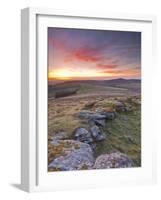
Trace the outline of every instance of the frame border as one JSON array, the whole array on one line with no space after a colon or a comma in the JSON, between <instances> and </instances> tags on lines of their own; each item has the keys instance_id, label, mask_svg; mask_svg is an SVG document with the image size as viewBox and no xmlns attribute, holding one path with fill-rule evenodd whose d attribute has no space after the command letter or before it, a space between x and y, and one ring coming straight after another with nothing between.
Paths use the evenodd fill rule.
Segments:
<instances>
[{"instance_id":1,"label":"frame border","mask_svg":"<svg viewBox=\"0 0 161 200\"><path fill-rule=\"evenodd\" d=\"M153 36L152 40L153 61L155 66L156 54L156 17L153 15L124 14L112 13L108 13L103 12L99 13L98 12L76 11L59 10L55 10L48 8L25 8L21 10L21 189L30 192L36 191L40 191L44 190L38 184L38 174L37 157L38 149L37 136L38 138L37 129L37 68L36 64L37 54L36 46L37 36L36 38L37 20L36 22L37 15L43 15L47 16L51 15L58 16L82 18L108 19L113 20L118 20L152 22ZM154 140L153 149L153 182L156 183L156 155L155 142ZM45 192L46 191L51 191L53 188L45 188Z\"/></svg>"}]
</instances>

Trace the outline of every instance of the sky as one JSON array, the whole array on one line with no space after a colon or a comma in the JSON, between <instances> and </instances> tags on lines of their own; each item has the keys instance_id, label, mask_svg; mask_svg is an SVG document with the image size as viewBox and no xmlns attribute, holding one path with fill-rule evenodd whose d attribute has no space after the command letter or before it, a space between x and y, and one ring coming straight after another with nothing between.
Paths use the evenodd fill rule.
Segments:
<instances>
[{"instance_id":1,"label":"sky","mask_svg":"<svg viewBox=\"0 0 161 200\"><path fill-rule=\"evenodd\" d=\"M118 78L135 79L141 79L141 33L139 32L116 31L106 30L75 29L65 28L60 28L48 27L48 74L49 80L105 80Z\"/></svg>"}]
</instances>

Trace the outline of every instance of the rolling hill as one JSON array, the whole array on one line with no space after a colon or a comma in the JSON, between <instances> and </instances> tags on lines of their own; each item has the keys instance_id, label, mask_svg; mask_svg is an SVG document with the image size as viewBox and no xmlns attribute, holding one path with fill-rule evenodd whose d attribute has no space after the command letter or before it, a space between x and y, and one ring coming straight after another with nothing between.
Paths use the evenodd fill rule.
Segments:
<instances>
[{"instance_id":1,"label":"rolling hill","mask_svg":"<svg viewBox=\"0 0 161 200\"><path fill-rule=\"evenodd\" d=\"M126 92L141 93L141 80L137 79L128 79L118 78L120 79L104 80L78 80L59 82L61 83L56 82L54 85L54 82L50 83L48 87L48 94L49 98L51 97L55 97L57 98L62 97L79 94L79 95L86 94L88 93L89 95L92 94L96 93L101 94L119 94L123 93L124 94Z\"/></svg>"}]
</instances>

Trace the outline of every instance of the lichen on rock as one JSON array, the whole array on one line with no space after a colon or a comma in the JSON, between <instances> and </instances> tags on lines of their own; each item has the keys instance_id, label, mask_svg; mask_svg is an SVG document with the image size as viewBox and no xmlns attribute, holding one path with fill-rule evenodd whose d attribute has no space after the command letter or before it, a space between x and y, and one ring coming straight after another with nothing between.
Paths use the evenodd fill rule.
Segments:
<instances>
[{"instance_id":1,"label":"lichen on rock","mask_svg":"<svg viewBox=\"0 0 161 200\"><path fill-rule=\"evenodd\" d=\"M54 150L53 155L57 154L56 158L55 156L54 156L52 161L49 163L48 167L49 171L64 171L77 170L88 169L92 169L94 162L93 150L91 148L88 144L73 140L59 140L61 141L56 141L55 144L53 142L53 152Z\"/></svg>"},{"instance_id":2,"label":"lichen on rock","mask_svg":"<svg viewBox=\"0 0 161 200\"><path fill-rule=\"evenodd\" d=\"M100 155L96 160L93 168L96 169L100 169L117 168L126 168L133 167L133 163L131 159L125 154L119 152L115 152L115 153Z\"/></svg>"}]
</instances>

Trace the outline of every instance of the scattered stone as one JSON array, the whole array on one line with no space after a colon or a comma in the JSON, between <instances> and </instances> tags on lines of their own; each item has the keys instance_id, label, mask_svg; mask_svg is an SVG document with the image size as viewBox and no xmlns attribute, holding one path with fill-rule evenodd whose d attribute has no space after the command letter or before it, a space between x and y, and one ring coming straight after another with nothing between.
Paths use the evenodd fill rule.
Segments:
<instances>
[{"instance_id":1,"label":"scattered stone","mask_svg":"<svg viewBox=\"0 0 161 200\"><path fill-rule=\"evenodd\" d=\"M91 148L88 144L73 140L58 140L60 141L56 141L55 144L53 142L53 146L51 150L54 156L55 154L58 156L55 156L48 166L49 171L66 171L75 170L92 169L94 162L93 150Z\"/></svg>"},{"instance_id":2,"label":"scattered stone","mask_svg":"<svg viewBox=\"0 0 161 200\"><path fill-rule=\"evenodd\" d=\"M133 99L132 102L134 105L141 105L141 100L139 99Z\"/></svg>"},{"instance_id":3,"label":"scattered stone","mask_svg":"<svg viewBox=\"0 0 161 200\"><path fill-rule=\"evenodd\" d=\"M127 143L132 144L136 144L136 143L135 139L130 136L125 135L124 137L127 142Z\"/></svg>"},{"instance_id":4,"label":"scattered stone","mask_svg":"<svg viewBox=\"0 0 161 200\"><path fill-rule=\"evenodd\" d=\"M124 107L126 105L122 102L116 102L115 106L118 107Z\"/></svg>"},{"instance_id":5,"label":"scattered stone","mask_svg":"<svg viewBox=\"0 0 161 200\"><path fill-rule=\"evenodd\" d=\"M133 110L132 106L131 105L127 105L122 102L117 102L115 105L117 113L118 112L129 112Z\"/></svg>"},{"instance_id":6,"label":"scattered stone","mask_svg":"<svg viewBox=\"0 0 161 200\"><path fill-rule=\"evenodd\" d=\"M106 120L111 120L115 119L116 115L115 112L107 112L104 111L100 112L100 114L106 116Z\"/></svg>"},{"instance_id":7,"label":"scattered stone","mask_svg":"<svg viewBox=\"0 0 161 200\"><path fill-rule=\"evenodd\" d=\"M84 108L86 109L90 109L95 105L96 101L92 101L94 102L89 102L85 104Z\"/></svg>"},{"instance_id":8,"label":"scattered stone","mask_svg":"<svg viewBox=\"0 0 161 200\"><path fill-rule=\"evenodd\" d=\"M106 139L106 136L104 132L100 130L101 129L97 126L95 125L91 127L90 130L95 141L101 141Z\"/></svg>"},{"instance_id":9,"label":"scattered stone","mask_svg":"<svg viewBox=\"0 0 161 200\"><path fill-rule=\"evenodd\" d=\"M127 112L131 112L133 110L132 106L126 106L124 110Z\"/></svg>"},{"instance_id":10,"label":"scattered stone","mask_svg":"<svg viewBox=\"0 0 161 200\"><path fill-rule=\"evenodd\" d=\"M116 102L115 107L117 112L122 112L126 111L125 108L125 104L122 102Z\"/></svg>"},{"instance_id":11,"label":"scattered stone","mask_svg":"<svg viewBox=\"0 0 161 200\"><path fill-rule=\"evenodd\" d=\"M52 141L58 140L62 140L69 139L69 137L67 133L63 131L58 132L56 135L55 134L52 138Z\"/></svg>"},{"instance_id":12,"label":"scattered stone","mask_svg":"<svg viewBox=\"0 0 161 200\"><path fill-rule=\"evenodd\" d=\"M117 168L124 168L133 167L133 163L131 159L125 154L119 152L115 152L115 153L100 155L96 160L93 168L96 169L100 169Z\"/></svg>"},{"instance_id":13,"label":"scattered stone","mask_svg":"<svg viewBox=\"0 0 161 200\"><path fill-rule=\"evenodd\" d=\"M82 127L78 128L77 128L74 133L74 139L81 142L85 142L85 143L89 144L93 142L93 139L91 133L85 128L80 128Z\"/></svg>"}]
</instances>

